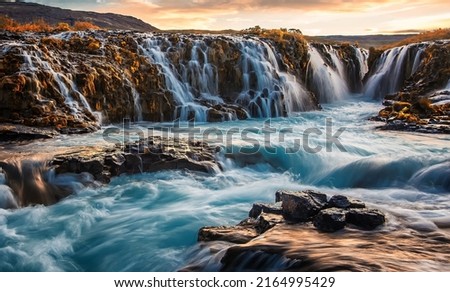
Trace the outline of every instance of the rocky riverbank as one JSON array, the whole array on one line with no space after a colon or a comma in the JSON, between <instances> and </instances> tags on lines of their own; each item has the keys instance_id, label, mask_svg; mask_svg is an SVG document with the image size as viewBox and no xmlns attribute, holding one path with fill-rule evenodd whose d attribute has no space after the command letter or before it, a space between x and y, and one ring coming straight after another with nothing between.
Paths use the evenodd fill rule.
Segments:
<instances>
[{"instance_id":1,"label":"rocky riverbank","mask_svg":"<svg viewBox=\"0 0 450 292\"><path fill-rule=\"evenodd\" d=\"M300 192L278 191L275 196L277 201L273 204L256 203L249 212L249 217L235 226L202 227L198 235L200 248L211 255L209 260L195 261L182 270L189 271L219 270L224 271L394 271L420 271L424 269L420 262L428 261L442 270L448 270L448 257L436 258L432 255L433 251L449 250L450 235L439 232L428 232L424 234L415 230L390 224L388 220L399 221L394 216L372 208L368 208L365 203L340 195L329 196L319 192L309 190Z\"/></svg>"}]
</instances>

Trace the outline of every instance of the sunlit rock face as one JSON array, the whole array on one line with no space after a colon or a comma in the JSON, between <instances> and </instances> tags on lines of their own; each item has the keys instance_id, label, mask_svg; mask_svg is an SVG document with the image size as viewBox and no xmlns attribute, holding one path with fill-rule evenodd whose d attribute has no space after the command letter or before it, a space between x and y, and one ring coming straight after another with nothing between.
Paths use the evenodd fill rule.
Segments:
<instances>
[{"instance_id":1,"label":"sunlit rock face","mask_svg":"<svg viewBox=\"0 0 450 292\"><path fill-rule=\"evenodd\" d=\"M37 127L49 127L64 133L88 132L96 129L103 123L120 122L124 119L155 121L189 120L218 122L253 117L264 118L286 116L294 112L312 110L319 108L318 100L327 102L342 98L349 93L358 90L364 73L365 51L353 46L332 47L317 45L309 46L301 35L287 33L268 37L246 36L227 36L164 34L144 34L124 32L68 32L59 34L29 34L17 35L3 32L0 50L0 122ZM323 80L330 71L335 77L332 81Z\"/></svg>"},{"instance_id":2,"label":"sunlit rock face","mask_svg":"<svg viewBox=\"0 0 450 292\"><path fill-rule=\"evenodd\" d=\"M18 40L10 40L2 44L3 76L1 80L1 93L0 97L2 122L20 123L28 126L53 127L62 132L70 131L90 131L99 127L102 117L106 121L115 122L127 117L146 115L148 120L170 120L173 106L170 96L165 90L161 90L164 86L163 78L158 74L158 68L144 57L138 55L136 42L125 35L99 35L89 35L81 33L68 33L54 36L15 36ZM138 94L145 86L147 94L141 100Z\"/></svg>"}]
</instances>

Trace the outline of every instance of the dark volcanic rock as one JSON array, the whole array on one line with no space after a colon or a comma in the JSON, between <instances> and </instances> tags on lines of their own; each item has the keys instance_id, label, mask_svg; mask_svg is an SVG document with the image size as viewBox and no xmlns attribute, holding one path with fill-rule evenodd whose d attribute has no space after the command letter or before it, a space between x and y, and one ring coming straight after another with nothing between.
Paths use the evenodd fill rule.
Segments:
<instances>
[{"instance_id":1,"label":"dark volcanic rock","mask_svg":"<svg viewBox=\"0 0 450 292\"><path fill-rule=\"evenodd\" d=\"M430 134L450 134L450 123L447 121L436 124L426 124L410 123L406 121L400 120L394 120L390 121L387 121L385 125L379 127L379 129L384 130L401 131L410 132L414 132Z\"/></svg>"},{"instance_id":2,"label":"dark volcanic rock","mask_svg":"<svg viewBox=\"0 0 450 292\"><path fill-rule=\"evenodd\" d=\"M71 173L81 173L86 172L92 174L96 180L103 182L109 182L110 178L122 174L133 174L145 172L152 172L166 170L188 170L209 173L221 168L215 158L216 148L200 142L181 139L174 141L166 141L156 135L145 140L133 143L129 143L125 145L124 149L118 146L109 148L102 148L86 147L81 149L68 152L54 157L51 163L55 168L56 174ZM129 153L132 151L136 153Z\"/></svg>"},{"instance_id":3,"label":"dark volcanic rock","mask_svg":"<svg viewBox=\"0 0 450 292\"><path fill-rule=\"evenodd\" d=\"M329 208L331 209L326 209L319 212L319 214L315 217L313 222L315 227L321 231L326 232L334 232L344 228L346 224L346 211L338 208Z\"/></svg>"},{"instance_id":4,"label":"dark volcanic rock","mask_svg":"<svg viewBox=\"0 0 450 292\"><path fill-rule=\"evenodd\" d=\"M64 148L55 148L56 153L48 153L35 155L28 153L19 153L0 155L0 172L4 173L8 187L13 190L13 194L19 207L37 204L51 205L55 203L74 192L75 188L71 186L58 183L58 180L49 179L49 171L54 170L57 176L64 175L86 186L100 186L99 182L108 183L111 178L123 174L130 174L168 170L185 170L209 173L220 171L221 167L214 157L218 149L205 143L186 139L169 140L156 136L128 143L124 146L118 144L114 146L80 146Z\"/></svg>"},{"instance_id":5,"label":"dark volcanic rock","mask_svg":"<svg viewBox=\"0 0 450 292\"><path fill-rule=\"evenodd\" d=\"M294 192L288 191L278 191L276 194L276 201L282 201L282 213L284 217L288 220L295 221L308 221L312 217L316 215L321 209L325 207L327 202L327 198L326 194L321 193L312 191Z\"/></svg>"},{"instance_id":6,"label":"dark volcanic rock","mask_svg":"<svg viewBox=\"0 0 450 292\"><path fill-rule=\"evenodd\" d=\"M281 215L282 213L282 202L278 202L274 204L261 203L257 203L253 204L252 208L249 213L249 217L256 218L263 212L266 213L276 214Z\"/></svg>"},{"instance_id":7,"label":"dark volcanic rock","mask_svg":"<svg viewBox=\"0 0 450 292\"><path fill-rule=\"evenodd\" d=\"M349 199L348 197L341 195L333 195L328 202L328 207L333 208L333 207L345 209L350 208L365 208L365 204L362 201L353 199Z\"/></svg>"},{"instance_id":8,"label":"dark volcanic rock","mask_svg":"<svg viewBox=\"0 0 450 292\"><path fill-rule=\"evenodd\" d=\"M362 208L365 204L357 200L353 200L341 195L333 196L328 203L326 194L308 190L299 192L287 191L277 191L276 196L277 204L283 204L283 215L275 214L279 209L270 204L254 204L250 214L258 218L247 218L236 226L205 227L199 230L199 241L225 241L218 250L215 242L205 245L211 253L218 256L220 251L220 271L351 271L381 271L380 266L372 263L375 259L368 255L368 261L360 259L367 255L366 248L373 247L387 247L383 238L376 242L377 236L385 234L394 238L399 235L392 236L390 232L363 232L353 227L340 233L331 235L326 233L334 232L345 228L346 224L352 224L365 229L372 229L385 222L384 214L377 210ZM196 271L210 270L210 265L204 268L200 265L188 266L185 270L191 270L193 266ZM285 212L289 212L290 216L296 216L297 223L285 220ZM349 252L347 248L353 246L354 250ZM386 270L390 270L391 265L389 261ZM305 222L298 222L300 216ZM266 214L264 210L272 212ZM387 255L384 251L380 255Z\"/></svg>"},{"instance_id":9,"label":"dark volcanic rock","mask_svg":"<svg viewBox=\"0 0 450 292\"><path fill-rule=\"evenodd\" d=\"M369 209L363 208L365 209L353 209L347 212L346 219L347 223L352 224L363 229L368 230L372 230L381 225L385 223L385 215L378 210L373 209Z\"/></svg>"}]
</instances>

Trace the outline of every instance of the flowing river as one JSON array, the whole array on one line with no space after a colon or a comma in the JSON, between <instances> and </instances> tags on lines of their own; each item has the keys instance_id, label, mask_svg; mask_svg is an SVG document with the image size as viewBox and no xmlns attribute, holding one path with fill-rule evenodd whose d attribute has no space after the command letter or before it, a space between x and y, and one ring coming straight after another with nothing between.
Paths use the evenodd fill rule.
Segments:
<instances>
[{"instance_id":1,"label":"flowing river","mask_svg":"<svg viewBox=\"0 0 450 292\"><path fill-rule=\"evenodd\" d=\"M449 235L450 219L450 137L446 135L413 134L376 130L378 123L369 121L381 108L380 103L363 97L354 97L324 105L323 110L293 114L289 117L271 119L270 126L274 132L270 138L271 148L253 149L253 155L235 152L240 147L251 147L255 144L263 145L267 135L265 119L199 124L200 134L196 134L199 139L207 129L215 128L215 133L239 129L231 136L232 143L226 142L226 137L215 143L223 148L218 155L224 170L209 175L183 171L165 171L117 177L109 184L98 187L83 187L80 183L73 195L52 206L35 206L12 210L0 209L0 271L175 271L181 269L198 257L197 231L200 227L210 225L233 225L244 219L254 202L273 202L275 191L279 189L299 190L304 189L315 189L331 195L340 193L361 199L389 214L384 230L407 228L423 233L438 232ZM49 153L64 147L108 144L100 132L75 136L64 136L48 141L37 141L21 146L4 146L3 153ZM0 204L4 204L12 195L0 173ZM56 177L50 178L66 184L79 184L73 177ZM144 130L156 124L141 122L134 126ZM337 143L333 143L332 135L338 136ZM242 132L248 136L243 140Z\"/></svg>"}]
</instances>

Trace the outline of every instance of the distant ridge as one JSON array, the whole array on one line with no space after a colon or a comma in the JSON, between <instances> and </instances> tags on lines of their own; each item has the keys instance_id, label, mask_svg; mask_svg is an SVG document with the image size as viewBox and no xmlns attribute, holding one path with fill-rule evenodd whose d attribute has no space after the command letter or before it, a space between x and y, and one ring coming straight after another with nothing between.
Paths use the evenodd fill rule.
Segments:
<instances>
[{"instance_id":1,"label":"distant ridge","mask_svg":"<svg viewBox=\"0 0 450 292\"><path fill-rule=\"evenodd\" d=\"M0 2L0 15L9 17L21 23L27 23L39 19L43 19L50 24L56 24L60 22L65 22L72 26L77 21L88 21L102 28L107 29L132 30L137 31L158 31L157 28L135 17L122 15L111 13L101 13L86 11L77 11L48 6L35 3L16 3Z\"/></svg>"},{"instance_id":2,"label":"distant ridge","mask_svg":"<svg viewBox=\"0 0 450 292\"><path fill-rule=\"evenodd\" d=\"M341 43L345 42L352 43L358 43L361 47L365 48L374 47L380 47L394 43L399 42L418 34L400 34L386 35L381 34L377 35L339 35L317 36L308 36L306 37L309 41L337 43Z\"/></svg>"}]
</instances>

